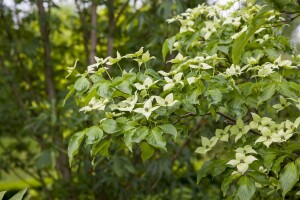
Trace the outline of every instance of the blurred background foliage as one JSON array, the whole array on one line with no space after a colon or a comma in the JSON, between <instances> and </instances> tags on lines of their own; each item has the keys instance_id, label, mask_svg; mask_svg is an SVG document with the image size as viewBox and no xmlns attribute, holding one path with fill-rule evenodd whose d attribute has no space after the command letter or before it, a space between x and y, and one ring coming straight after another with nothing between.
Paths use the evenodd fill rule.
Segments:
<instances>
[{"instance_id":1,"label":"blurred background foliage","mask_svg":"<svg viewBox=\"0 0 300 200\"><path fill-rule=\"evenodd\" d=\"M210 178L206 178L197 186L196 175L203 162L207 159L194 154L194 150L199 146L199 136L194 136L183 149L177 153L189 132L177 139L177 143L168 142L168 152L157 151L151 159L143 163L140 157L140 152L138 148L131 153L125 148L120 150L118 142L109 147L110 156L100 155L92 161L88 149L83 149L72 168L69 168L66 148L71 135L98 120L96 115L79 113L75 101L71 97L62 108L62 101L67 93L68 80L64 79L67 74L67 67L73 66L76 60L78 69L84 71L87 65L94 63L93 57L115 56L117 49L122 55L139 50L142 46L160 61L153 61L154 70L168 70L168 66L162 62L161 48L164 40L175 34L179 27L165 23L168 18L206 1L202 0L72 0L65 1L38 0L0 0L0 117L0 191L9 190L5 197L7 199L22 188L29 187L25 199L155 199L221 199L220 180L216 176L212 182ZM209 134L217 125L203 118L200 127L193 131ZM296 43L299 36L297 30L298 21L294 20L286 31ZM197 119L187 119L187 125L191 128L197 123ZM131 63L122 63L130 68Z\"/></svg>"}]
</instances>

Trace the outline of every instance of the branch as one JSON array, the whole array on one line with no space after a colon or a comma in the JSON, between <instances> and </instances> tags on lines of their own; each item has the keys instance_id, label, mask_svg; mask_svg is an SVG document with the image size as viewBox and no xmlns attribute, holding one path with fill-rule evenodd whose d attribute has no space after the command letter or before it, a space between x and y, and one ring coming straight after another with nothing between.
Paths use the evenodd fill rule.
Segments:
<instances>
[{"instance_id":1,"label":"branch","mask_svg":"<svg viewBox=\"0 0 300 200\"><path fill-rule=\"evenodd\" d=\"M190 132L188 137L187 138L181 146L173 157L171 161L172 165L173 164L175 160L176 160L183 150L185 146L189 144L190 141L197 131L201 126L203 123L203 119L201 119L197 124L197 125L193 127L193 128Z\"/></svg>"},{"instance_id":2,"label":"branch","mask_svg":"<svg viewBox=\"0 0 300 200\"><path fill-rule=\"evenodd\" d=\"M216 113L227 119L231 121L232 122L236 123L236 120L233 118L223 113L219 112ZM261 135L257 132L251 129L249 131L254 134L259 136Z\"/></svg>"},{"instance_id":3,"label":"branch","mask_svg":"<svg viewBox=\"0 0 300 200\"><path fill-rule=\"evenodd\" d=\"M117 23L122 14L125 10L125 9L127 6L130 0L127 0L122 6L119 13L118 13L116 18L115 19L115 23Z\"/></svg>"}]
</instances>

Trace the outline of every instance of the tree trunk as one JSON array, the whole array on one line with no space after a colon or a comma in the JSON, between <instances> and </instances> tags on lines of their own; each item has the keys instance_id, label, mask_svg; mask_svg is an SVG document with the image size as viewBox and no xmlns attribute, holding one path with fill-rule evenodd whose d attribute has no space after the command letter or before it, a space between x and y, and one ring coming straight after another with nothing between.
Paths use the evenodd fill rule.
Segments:
<instances>
[{"instance_id":1,"label":"tree trunk","mask_svg":"<svg viewBox=\"0 0 300 200\"><path fill-rule=\"evenodd\" d=\"M91 10L91 37L90 35L91 41L89 42L91 42L89 58L89 64L93 64L95 61L94 57L96 56L97 37L97 5L96 0L94 0L92 1Z\"/></svg>"},{"instance_id":2,"label":"tree trunk","mask_svg":"<svg viewBox=\"0 0 300 200\"><path fill-rule=\"evenodd\" d=\"M83 42L85 57L85 64L86 66L89 62L89 46L90 32L88 28L86 26L87 22L86 15L87 12L83 5L82 9L81 6L81 5L79 0L75 0L75 3L80 20L81 25L80 25L81 27Z\"/></svg>"},{"instance_id":3,"label":"tree trunk","mask_svg":"<svg viewBox=\"0 0 300 200\"><path fill-rule=\"evenodd\" d=\"M110 0L107 5L108 7L108 15L109 21L108 34L107 51L107 56L112 56L113 50L114 37L114 33L116 25L114 17L115 12L114 9L114 0Z\"/></svg>"},{"instance_id":4,"label":"tree trunk","mask_svg":"<svg viewBox=\"0 0 300 200\"><path fill-rule=\"evenodd\" d=\"M39 17L39 27L42 41L43 45L44 55L44 66L45 74L46 90L48 98L51 101L55 100L55 85L53 79L53 70L51 66L51 51L49 35L50 35L49 18L49 14L51 13L46 13L45 8L43 2L43 0L37 0L38 13Z\"/></svg>"}]
</instances>

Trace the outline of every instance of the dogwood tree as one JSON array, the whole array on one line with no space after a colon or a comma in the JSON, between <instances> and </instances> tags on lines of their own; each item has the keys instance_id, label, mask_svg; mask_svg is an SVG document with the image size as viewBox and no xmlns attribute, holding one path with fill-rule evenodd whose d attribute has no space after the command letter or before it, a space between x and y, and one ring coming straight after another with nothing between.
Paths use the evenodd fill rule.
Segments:
<instances>
[{"instance_id":1,"label":"dogwood tree","mask_svg":"<svg viewBox=\"0 0 300 200\"><path fill-rule=\"evenodd\" d=\"M95 58L96 63L88 67L84 73L79 73L74 66L69 71L70 75L76 75L77 79L69 88L70 92L66 99L74 93L81 111L97 113L98 123L74 134L69 143L68 152L71 164L83 141L91 147L91 155L101 154L108 155L110 143L121 141L132 152L134 146L140 146L143 162L151 157L155 149L168 150L166 145L168 140L176 140L178 136L184 136L190 127L185 124L203 119L215 121L216 126L212 133L198 133L202 137L192 135L186 136L199 141L199 147L194 150L196 154L206 155L210 157L198 172L198 183L206 176L221 176L223 180L221 187L224 197L240 199L250 199L255 196L259 198L283 198L287 195L294 197L300 194L299 184L300 160L299 156L300 92L298 65L300 58L295 54L288 38L281 34L286 21L282 13L269 6L230 0L227 4L219 3L210 6L202 4L168 20L168 23L180 23L179 32L166 40L162 47L162 54L165 59L168 54L175 55L165 62L172 67L167 71L156 71L156 66L151 64L155 58L142 48L134 53L123 55L117 53L117 58ZM131 69L122 65L123 60L131 60ZM118 70L117 75L112 75L112 71ZM214 151L217 145L218 151Z\"/></svg>"}]
</instances>

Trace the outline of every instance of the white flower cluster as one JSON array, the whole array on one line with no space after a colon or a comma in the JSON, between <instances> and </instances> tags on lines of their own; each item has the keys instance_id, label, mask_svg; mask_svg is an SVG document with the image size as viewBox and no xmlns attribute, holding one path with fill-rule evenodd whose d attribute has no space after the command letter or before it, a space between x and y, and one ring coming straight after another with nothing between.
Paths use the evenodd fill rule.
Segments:
<instances>
[{"instance_id":1,"label":"white flower cluster","mask_svg":"<svg viewBox=\"0 0 300 200\"><path fill-rule=\"evenodd\" d=\"M266 146L268 147L273 143L280 143L285 142L292 137L298 127L300 123L300 117L298 118L293 122L289 120L287 120L278 124L271 119L272 118L265 117L261 117L258 115L254 113L252 113L253 121L251 121L249 125L251 129L255 130L259 130L261 134L255 142L256 143L262 143Z\"/></svg>"}]
</instances>

